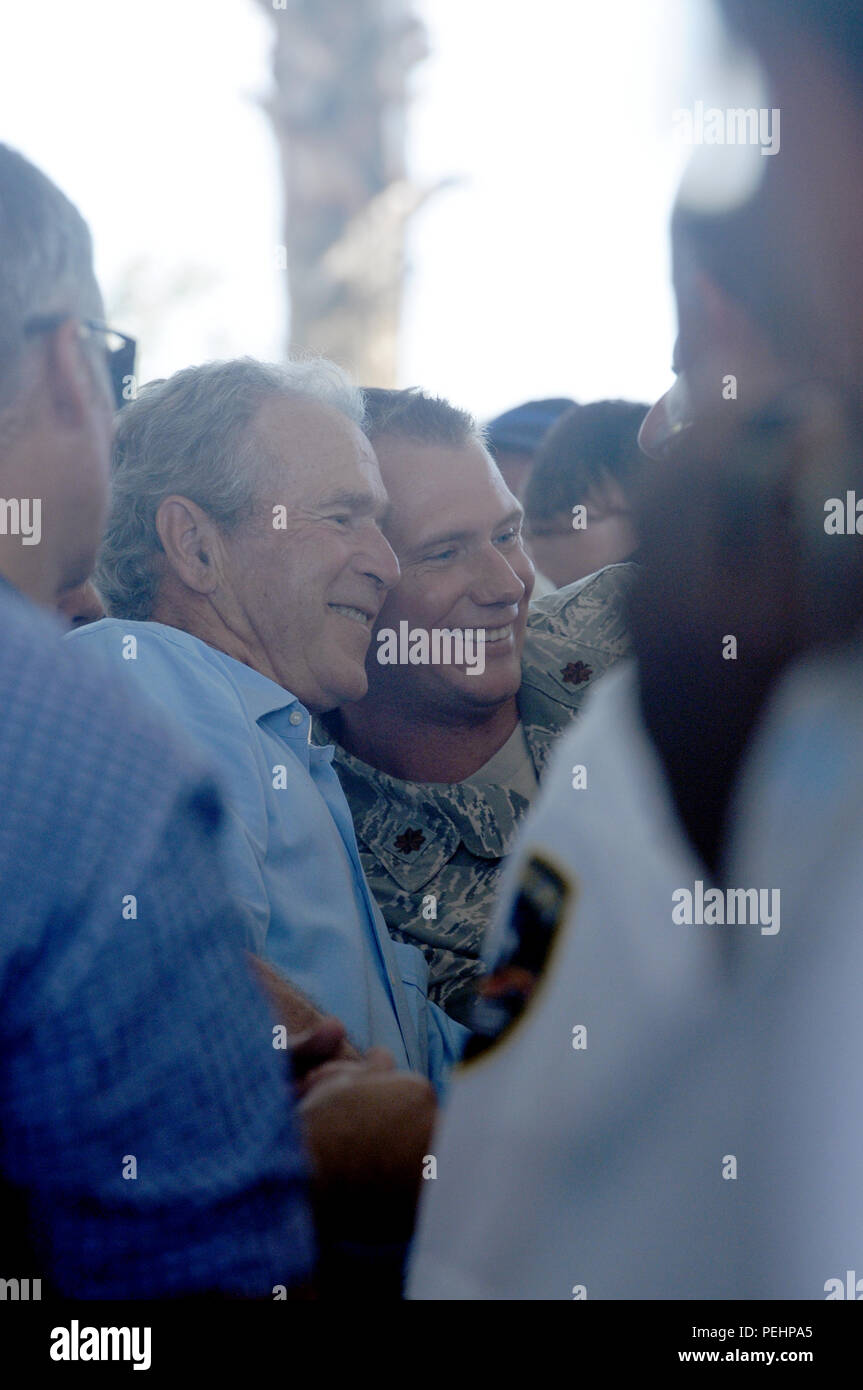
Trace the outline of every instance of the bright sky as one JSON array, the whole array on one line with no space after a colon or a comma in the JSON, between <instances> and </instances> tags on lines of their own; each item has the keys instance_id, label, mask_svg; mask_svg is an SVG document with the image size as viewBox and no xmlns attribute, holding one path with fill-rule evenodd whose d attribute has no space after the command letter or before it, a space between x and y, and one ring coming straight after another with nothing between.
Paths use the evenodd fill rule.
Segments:
<instances>
[{"instance_id":1,"label":"bright sky","mask_svg":"<svg viewBox=\"0 0 863 1390\"><path fill-rule=\"evenodd\" d=\"M675 321L668 281L667 221L684 154L673 141L671 111L692 101L694 62L706 0L502 0L415 0L429 33L433 56L416 69L408 155L411 173L419 182L459 181L426 204L411 229L400 382L432 389L484 417L533 396L570 395L583 401L609 395L649 400L667 387ZM211 357L238 354L279 356L283 343L284 284L273 249L281 239L275 147L260 101L268 89L272 22L252 0L6 0L0 15L0 139L22 150L56 180L80 207L94 232L99 273L116 326L142 336L144 379ZM135 299L127 305L119 293L132 279Z\"/></svg>"}]
</instances>

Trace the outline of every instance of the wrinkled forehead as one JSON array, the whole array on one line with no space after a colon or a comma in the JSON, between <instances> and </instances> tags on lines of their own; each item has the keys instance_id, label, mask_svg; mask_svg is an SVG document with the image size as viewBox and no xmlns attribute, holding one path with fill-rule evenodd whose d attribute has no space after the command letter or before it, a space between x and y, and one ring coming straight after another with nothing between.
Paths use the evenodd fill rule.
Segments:
<instances>
[{"instance_id":1,"label":"wrinkled forehead","mask_svg":"<svg viewBox=\"0 0 863 1390\"><path fill-rule=\"evenodd\" d=\"M379 435L372 440L389 501L383 529L396 550L410 548L426 535L453 529L484 532L519 507L489 452L479 440L472 439L456 447L420 442L394 435Z\"/></svg>"},{"instance_id":2,"label":"wrinkled forehead","mask_svg":"<svg viewBox=\"0 0 863 1390\"><path fill-rule=\"evenodd\" d=\"M252 425L253 437L280 483L289 487L293 499L301 500L337 485L363 488L372 492L378 500L385 501L385 493L376 457L368 440L358 425L334 407L307 397L286 395L272 397L261 406Z\"/></svg>"}]
</instances>

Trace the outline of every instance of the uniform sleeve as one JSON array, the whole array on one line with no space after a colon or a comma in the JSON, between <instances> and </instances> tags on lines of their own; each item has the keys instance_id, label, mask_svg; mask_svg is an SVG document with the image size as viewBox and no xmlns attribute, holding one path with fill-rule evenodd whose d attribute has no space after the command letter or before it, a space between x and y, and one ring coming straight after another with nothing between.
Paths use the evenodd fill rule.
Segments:
<instances>
[{"instance_id":1,"label":"uniform sleeve","mask_svg":"<svg viewBox=\"0 0 863 1390\"><path fill-rule=\"evenodd\" d=\"M631 649L628 627L627 605L639 572L638 565L631 563L619 563L602 569L531 603L530 608L530 626L535 633L567 638L608 658L616 659L628 654Z\"/></svg>"}]
</instances>

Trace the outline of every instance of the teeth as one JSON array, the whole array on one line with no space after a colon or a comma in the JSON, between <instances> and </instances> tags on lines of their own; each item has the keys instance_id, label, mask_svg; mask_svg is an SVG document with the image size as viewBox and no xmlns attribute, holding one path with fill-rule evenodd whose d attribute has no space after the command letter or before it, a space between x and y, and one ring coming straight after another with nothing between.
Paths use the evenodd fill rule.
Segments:
<instances>
[{"instance_id":1,"label":"teeth","mask_svg":"<svg viewBox=\"0 0 863 1390\"><path fill-rule=\"evenodd\" d=\"M463 637L466 632L474 633L474 640L478 640L481 636L485 643L494 642L503 640L511 635L513 631L513 624L511 623L504 626L493 629L484 629L480 628L468 629L453 629L454 632L459 632Z\"/></svg>"},{"instance_id":2,"label":"teeth","mask_svg":"<svg viewBox=\"0 0 863 1390\"><path fill-rule=\"evenodd\" d=\"M328 605L335 611L341 615L359 622L366 626L368 623L368 617L364 612L351 606L334 604Z\"/></svg>"}]
</instances>

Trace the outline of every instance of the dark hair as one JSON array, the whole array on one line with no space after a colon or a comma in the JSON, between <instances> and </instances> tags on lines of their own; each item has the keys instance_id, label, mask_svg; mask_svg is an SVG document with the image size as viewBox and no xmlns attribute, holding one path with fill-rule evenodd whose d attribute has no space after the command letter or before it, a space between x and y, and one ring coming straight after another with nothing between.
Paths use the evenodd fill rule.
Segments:
<instances>
[{"instance_id":1,"label":"dark hair","mask_svg":"<svg viewBox=\"0 0 863 1390\"><path fill-rule=\"evenodd\" d=\"M721 0L722 8L730 24L764 56L775 45L777 36L790 29L804 32L830 49L858 82L863 81L863 14L857 0L756 0Z\"/></svg>"},{"instance_id":2,"label":"dark hair","mask_svg":"<svg viewBox=\"0 0 863 1390\"><path fill-rule=\"evenodd\" d=\"M471 414L452 405L444 399L430 395L418 388L396 389L365 388L363 392L366 410L364 429L370 439L383 435L397 435L420 443L457 448L473 440L484 442L482 432Z\"/></svg>"},{"instance_id":3,"label":"dark hair","mask_svg":"<svg viewBox=\"0 0 863 1390\"><path fill-rule=\"evenodd\" d=\"M615 479L625 491L640 472L644 461L637 444L638 430L649 409L648 405L621 400L604 400L573 408L551 428L539 449L525 495L525 511L529 518L546 519L562 511L570 512L573 506Z\"/></svg>"}]
</instances>

